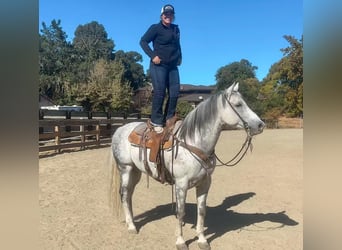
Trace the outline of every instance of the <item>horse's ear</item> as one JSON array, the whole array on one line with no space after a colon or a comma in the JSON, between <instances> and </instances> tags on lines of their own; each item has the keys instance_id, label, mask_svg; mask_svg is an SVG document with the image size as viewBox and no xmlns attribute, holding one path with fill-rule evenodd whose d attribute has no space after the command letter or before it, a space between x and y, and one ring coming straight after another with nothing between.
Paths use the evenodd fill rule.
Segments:
<instances>
[{"instance_id":1,"label":"horse's ear","mask_svg":"<svg viewBox=\"0 0 342 250\"><path fill-rule=\"evenodd\" d=\"M239 87L239 83L237 82L235 83L234 81L233 87L233 91L236 92L237 92Z\"/></svg>"},{"instance_id":2,"label":"horse's ear","mask_svg":"<svg viewBox=\"0 0 342 250\"><path fill-rule=\"evenodd\" d=\"M230 93L233 92L237 92L239 87L239 83L238 82L234 82L228 89L229 94Z\"/></svg>"}]
</instances>

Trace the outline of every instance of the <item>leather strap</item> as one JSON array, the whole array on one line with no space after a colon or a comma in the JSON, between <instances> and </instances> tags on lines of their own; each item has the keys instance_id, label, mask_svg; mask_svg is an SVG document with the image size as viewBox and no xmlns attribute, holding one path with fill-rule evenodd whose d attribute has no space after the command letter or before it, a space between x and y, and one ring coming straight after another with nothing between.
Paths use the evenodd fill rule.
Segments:
<instances>
[{"instance_id":1,"label":"leather strap","mask_svg":"<svg viewBox=\"0 0 342 250\"><path fill-rule=\"evenodd\" d=\"M207 162L210 156L209 156L200 149L191 145L184 143L186 142L180 141L179 140L179 145L187 149L195 154L202 160L205 162Z\"/></svg>"}]
</instances>

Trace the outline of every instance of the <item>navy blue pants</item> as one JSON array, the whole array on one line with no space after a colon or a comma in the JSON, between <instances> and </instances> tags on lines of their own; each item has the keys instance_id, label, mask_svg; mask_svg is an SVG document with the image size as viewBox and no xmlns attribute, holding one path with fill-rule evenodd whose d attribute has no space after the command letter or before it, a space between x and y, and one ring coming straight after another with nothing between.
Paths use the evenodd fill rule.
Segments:
<instances>
[{"instance_id":1,"label":"navy blue pants","mask_svg":"<svg viewBox=\"0 0 342 250\"><path fill-rule=\"evenodd\" d=\"M151 121L153 125L164 126L166 120L174 116L175 115L178 97L179 94L180 84L179 72L177 66L171 67L162 64L156 65L151 62L150 65L150 73L153 87L152 108ZM163 105L166 94L166 90L168 94L168 98L165 106L165 110L163 110Z\"/></svg>"}]
</instances>

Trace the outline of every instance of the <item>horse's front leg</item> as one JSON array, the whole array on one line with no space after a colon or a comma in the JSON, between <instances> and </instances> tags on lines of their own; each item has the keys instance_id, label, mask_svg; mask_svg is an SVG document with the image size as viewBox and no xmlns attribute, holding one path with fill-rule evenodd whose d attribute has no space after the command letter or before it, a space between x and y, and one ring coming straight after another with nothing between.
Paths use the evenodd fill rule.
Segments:
<instances>
[{"instance_id":1,"label":"horse's front leg","mask_svg":"<svg viewBox=\"0 0 342 250\"><path fill-rule=\"evenodd\" d=\"M197 222L196 229L198 236L198 245L200 249L204 249L208 250L210 249L210 245L208 244L207 240L204 235L204 223L206 212L206 203L207 197L211 182L211 177L210 175L206 175L201 183L196 187L197 207Z\"/></svg>"},{"instance_id":2,"label":"horse's front leg","mask_svg":"<svg viewBox=\"0 0 342 250\"><path fill-rule=\"evenodd\" d=\"M176 228L176 238L177 236L176 242L176 246L178 250L187 250L188 248L184 240L183 235L183 220L185 213L185 204L187 193L188 186L188 182L187 180L179 181L176 180L175 190L176 192L177 215L178 220L178 224Z\"/></svg>"}]
</instances>

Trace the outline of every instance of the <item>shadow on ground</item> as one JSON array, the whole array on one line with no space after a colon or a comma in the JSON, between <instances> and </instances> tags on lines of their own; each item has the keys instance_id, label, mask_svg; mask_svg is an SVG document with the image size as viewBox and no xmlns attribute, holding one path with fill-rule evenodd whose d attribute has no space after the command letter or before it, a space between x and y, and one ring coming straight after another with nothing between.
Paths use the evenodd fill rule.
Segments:
<instances>
[{"instance_id":1,"label":"shadow on ground","mask_svg":"<svg viewBox=\"0 0 342 250\"><path fill-rule=\"evenodd\" d=\"M266 228L261 228L264 230L271 230L285 226L295 226L299 223L287 216L284 211L276 213L240 213L228 209L237 205L246 200L254 196L255 192L249 192L247 193L239 194L228 197L219 205L214 207L207 207L207 213L205 221L205 227L208 227L204 234L210 236L207 238L209 243L219 237L230 231L242 229L250 225L266 221L277 223L279 224L279 226ZM136 225L138 230L148 223L165 218L163 217L174 215L174 206L172 203L158 206L135 217ZM197 205L192 203L187 203L185 209L186 214L184 220L185 223L192 224L195 228L197 213ZM187 245L196 240L196 238L187 241Z\"/></svg>"}]
</instances>

